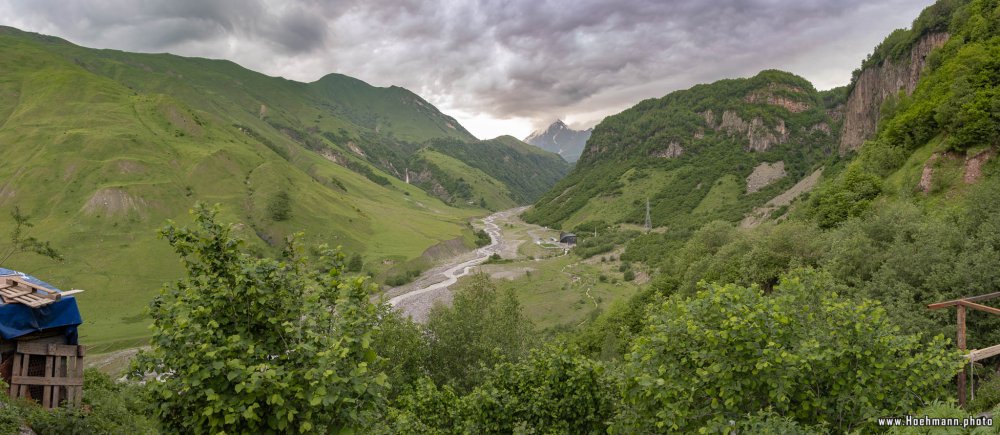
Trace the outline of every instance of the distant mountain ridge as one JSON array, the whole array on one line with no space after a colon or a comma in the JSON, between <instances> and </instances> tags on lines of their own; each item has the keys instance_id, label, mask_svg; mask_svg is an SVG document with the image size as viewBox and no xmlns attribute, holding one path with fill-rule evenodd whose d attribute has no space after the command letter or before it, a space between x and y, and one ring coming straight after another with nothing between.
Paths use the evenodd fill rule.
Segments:
<instances>
[{"instance_id":1,"label":"distant mountain ridge","mask_svg":"<svg viewBox=\"0 0 1000 435\"><path fill-rule=\"evenodd\" d=\"M606 118L596 127L573 171L542 196L523 217L529 222L570 230L579 227L625 222L639 224L644 222L648 199L653 225L684 231L711 220L739 221L748 213L810 174L823 162L836 153L841 117L836 108L843 105L844 87L819 93L807 80L787 72L768 69L751 78L722 80L671 93L661 98L647 99L620 113Z\"/></svg>"},{"instance_id":2,"label":"distant mountain ridge","mask_svg":"<svg viewBox=\"0 0 1000 435\"><path fill-rule=\"evenodd\" d=\"M581 156L587 141L593 132L593 128L585 130L575 130L570 128L561 120L557 120L544 130L534 132L524 139L524 142L535 146L547 151L553 152L560 155L568 162L576 162Z\"/></svg>"},{"instance_id":3,"label":"distant mountain ridge","mask_svg":"<svg viewBox=\"0 0 1000 435\"><path fill-rule=\"evenodd\" d=\"M362 255L366 272L380 279L438 244L461 244L472 237L468 221L472 216L534 200L570 167L561 157L513 140L479 141L457 122L414 93L399 87L376 87L351 77L333 73L309 84L265 75L228 61L86 48L58 38L0 26L0 140L6 156L0 163L0 208L30 215L37 231L61 250L66 260L58 265L33 256L16 256L3 266L38 273L53 281L96 290L79 303L84 314L114 312L116 317L92 322L85 333L88 343L103 344L139 339L149 334L143 312L150 297L163 283L180 277L181 270L167 243L156 239L156 229L169 219L187 223L189 208L197 202L220 205L222 221L235 223L234 231L258 252L276 251L290 235L302 230L309 245L323 243ZM0 214L0 233L6 234L14 224Z\"/></svg>"}]
</instances>

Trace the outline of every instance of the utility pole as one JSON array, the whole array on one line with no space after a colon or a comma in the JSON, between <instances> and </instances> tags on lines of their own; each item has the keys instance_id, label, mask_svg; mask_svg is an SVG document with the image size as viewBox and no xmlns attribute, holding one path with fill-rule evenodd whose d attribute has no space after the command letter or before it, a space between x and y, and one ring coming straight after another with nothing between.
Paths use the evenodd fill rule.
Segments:
<instances>
[{"instance_id":1,"label":"utility pole","mask_svg":"<svg viewBox=\"0 0 1000 435\"><path fill-rule=\"evenodd\" d=\"M646 203L645 225L645 229L646 233L650 232L652 227L651 222L650 205L648 197Z\"/></svg>"}]
</instances>

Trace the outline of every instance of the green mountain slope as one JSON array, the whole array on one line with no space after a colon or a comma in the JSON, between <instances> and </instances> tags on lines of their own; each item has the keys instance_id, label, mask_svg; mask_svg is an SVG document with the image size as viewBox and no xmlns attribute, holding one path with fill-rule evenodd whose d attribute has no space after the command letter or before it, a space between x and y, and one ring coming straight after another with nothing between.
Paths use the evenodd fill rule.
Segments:
<instances>
[{"instance_id":1,"label":"green mountain slope","mask_svg":"<svg viewBox=\"0 0 1000 435\"><path fill-rule=\"evenodd\" d=\"M238 223L239 232L259 251L274 251L292 232L305 231L309 243L326 243L364 254L366 270L379 274L392 264L416 258L433 244L468 236L467 218L485 213L476 203L457 208L440 201L392 170L394 159L417 159L421 141L440 137L455 141L454 149L478 144L459 124L417 96L401 88L375 88L345 76L331 75L309 85L255 73L229 62L155 54L136 54L79 47L55 38L0 27L0 139L5 157L0 163L0 207L9 210L16 206L33 219L32 234L52 242L66 257L59 263L25 254L13 257L5 266L34 273L60 286L87 289L79 299L86 320L83 340L102 349L142 341L147 334L144 309L161 284L178 276L180 268L165 242L156 239L155 230L168 219L187 221L187 210L197 201L222 204L222 218ZM504 198L511 189L458 161L452 175L475 181L478 196ZM0 218L0 232L8 232L14 224L10 218ZM497 207L510 206L514 200L495 201ZM512 159L522 152L510 147Z\"/></svg>"},{"instance_id":2,"label":"green mountain slope","mask_svg":"<svg viewBox=\"0 0 1000 435\"><path fill-rule=\"evenodd\" d=\"M481 141L471 144L455 139L437 139L426 142L427 146L436 151L464 162L468 165L484 172L508 187L511 201L521 204L529 203L539 197L568 172L570 167L568 163L556 154L539 149L510 136L501 136L494 139Z\"/></svg>"},{"instance_id":3,"label":"green mountain slope","mask_svg":"<svg viewBox=\"0 0 1000 435\"><path fill-rule=\"evenodd\" d=\"M966 191L983 179L995 176L997 167L994 161L1000 136L1000 26L996 19L1000 13L1000 6L988 1L940 1L924 11L911 29L894 32L875 51L863 65L866 70L892 61L908 50L919 45L922 37L934 31L946 35L946 42L927 57L927 66L911 95L901 93L885 101L880 108L877 133L858 150L857 156L840 175L824 184L813 196L809 212L823 228L836 226L848 218L861 215L880 197L939 207L961 201Z\"/></svg>"},{"instance_id":4,"label":"green mountain slope","mask_svg":"<svg viewBox=\"0 0 1000 435\"><path fill-rule=\"evenodd\" d=\"M607 118L596 127L575 169L540 199L524 217L535 223L570 228L587 221L643 223L647 198L651 204L653 225L687 228L704 221L718 219L737 221L751 210L807 175L834 153L839 123L828 111L841 102L841 90L818 93L808 81L788 73L777 71L765 71L752 78L725 80L672 93L662 98L646 100L619 114Z\"/></svg>"},{"instance_id":5,"label":"green mountain slope","mask_svg":"<svg viewBox=\"0 0 1000 435\"><path fill-rule=\"evenodd\" d=\"M472 167L459 160L430 148L424 148L418 154L418 158L425 162L424 171L412 174L410 179L417 183L422 177L427 176L434 180L446 180L453 181L454 185L453 190L459 199L464 199L467 204L479 204L492 209L504 209L516 206L517 202L512 199L512 195L502 182L480 170ZM432 189L437 187L432 185ZM444 188L443 184L440 188Z\"/></svg>"}]
</instances>

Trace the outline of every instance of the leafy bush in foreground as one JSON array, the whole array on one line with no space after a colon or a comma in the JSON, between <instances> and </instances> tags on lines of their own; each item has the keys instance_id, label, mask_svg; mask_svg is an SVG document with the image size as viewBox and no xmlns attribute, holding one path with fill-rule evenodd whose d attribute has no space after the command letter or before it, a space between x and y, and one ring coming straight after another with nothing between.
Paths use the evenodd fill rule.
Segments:
<instances>
[{"instance_id":1,"label":"leafy bush in foreground","mask_svg":"<svg viewBox=\"0 0 1000 435\"><path fill-rule=\"evenodd\" d=\"M691 431L701 427L711 431L724 431L743 416L770 408L778 415L806 425L825 425L837 432L848 432L872 423L875 417L901 414L948 395L950 381L962 364L940 336L926 344L914 335L900 335L877 302L848 300L832 292L829 276L806 269L784 278L769 297L756 287L747 288L736 285L710 285L690 299L673 298L651 312L644 333L633 342L630 354L626 356L624 396L626 408L615 425L619 432L652 431Z\"/></svg>"},{"instance_id":2,"label":"leafy bush in foreground","mask_svg":"<svg viewBox=\"0 0 1000 435\"><path fill-rule=\"evenodd\" d=\"M342 279L343 255L323 249L323 256L314 263L309 263L291 239L281 260L255 258L243 252L242 241L231 237L231 227L215 222L216 211L200 205L193 211L196 226L192 229L169 225L160 232L182 258L189 277L163 289L151 305L154 332L151 351L140 355L137 372L161 374L147 385L156 404L155 412L168 432L248 432L261 433L326 431L368 425L380 404L387 376L369 369L378 360L370 345L376 310L369 300L368 288L362 279Z\"/></svg>"}]
</instances>

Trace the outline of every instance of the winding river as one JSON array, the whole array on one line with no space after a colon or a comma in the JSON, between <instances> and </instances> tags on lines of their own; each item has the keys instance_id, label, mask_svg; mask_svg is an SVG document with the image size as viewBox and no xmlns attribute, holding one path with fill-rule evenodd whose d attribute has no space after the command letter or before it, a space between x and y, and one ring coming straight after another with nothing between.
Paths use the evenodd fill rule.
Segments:
<instances>
[{"instance_id":1,"label":"winding river","mask_svg":"<svg viewBox=\"0 0 1000 435\"><path fill-rule=\"evenodd\" d=\"M418 286L409 291L398 295L388 300L389 304L418 320L423 319L433 302L450 297L447 288L456 283L458 279L469 274L475 266L482 264L493 254L501 251L503 244L502 230L496 221L521 212L523 207L498 212L483 218L484 229L491 239L491 243L474 251L474 257L468 260L468 255L459 256L422 274L415 282L434 282L428 285Z\"/></svg>"}]
</instances>

